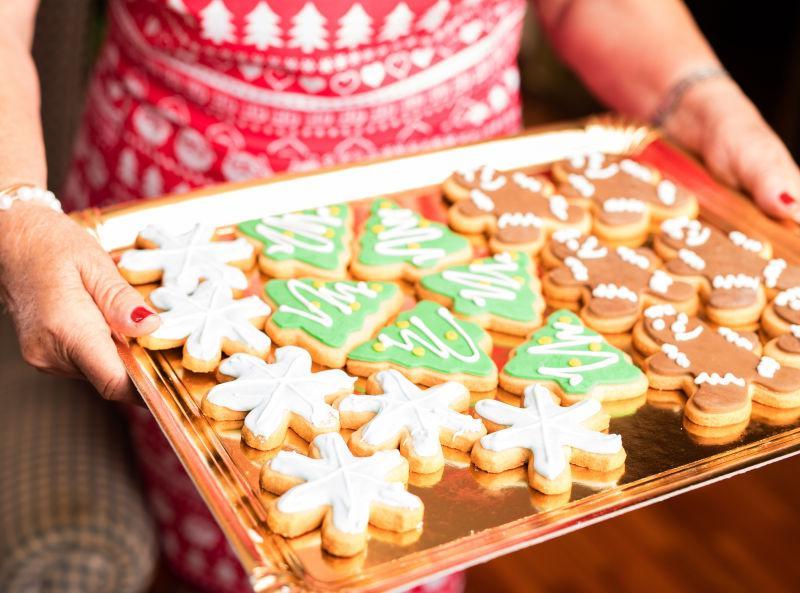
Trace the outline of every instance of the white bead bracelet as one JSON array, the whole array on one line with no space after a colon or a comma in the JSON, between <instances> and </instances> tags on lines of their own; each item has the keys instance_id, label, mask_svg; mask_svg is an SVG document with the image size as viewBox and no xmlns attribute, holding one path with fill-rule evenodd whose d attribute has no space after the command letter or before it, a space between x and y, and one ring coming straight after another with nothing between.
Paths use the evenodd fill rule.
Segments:
<instances>
[{"instance_id":1,"label":"white bead bracelet","mask_svg":"<svg viewBox=\"0 0 800 593\"><path fill-rule=\"evenodd\" d=\"M59 200L55 196L53 192L42 188L30 185L16 185L0 190L0 210L9 210L15 201L37 202L47 206L58 212L62 212L62 206Z\"/></svg>"}]
</instances>

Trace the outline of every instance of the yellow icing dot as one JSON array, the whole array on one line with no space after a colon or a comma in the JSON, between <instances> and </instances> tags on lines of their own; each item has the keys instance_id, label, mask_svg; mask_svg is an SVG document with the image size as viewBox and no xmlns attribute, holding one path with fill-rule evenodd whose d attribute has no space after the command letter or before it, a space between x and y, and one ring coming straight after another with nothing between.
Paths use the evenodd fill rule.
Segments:
<instances>
[{"instance_id":1,"label":"yellow icing dot","mask_svg":"<svg viewBox=\"0 0 800 593\"><path fill-rule=\"evenodd\" d=\"M381 225L374 225L371 229L372 232L376 234L383 232L385 229L385 227Z\"/></svg>"},{"instance_id":2,"label":"yellow icing dot","mask_svg":"<svg viewBox=\"0 0 800 593\"><path fill-rule=\"evenodd\" d=\"M371 289L376 292L381 292L384 288L382 284L374 283L373 283L369 285L370 289Z\"/></svg>"},{"instance_id":3,"label":"yellow icing dot","mask_svg":"<svg viewBox=\"0 0 800 593\"><path fill-rule=\"evenodd\" d=\"M421 219L418 223L418 227L424 228L430 226L431 222L425 219Z\"/></svg>"},{"instance_id":4,"label":"yellow icing dot","mask_svg":"<svg viewBox=\"0 0 800 593\"><path fill-rule=\"evenodd\" d=\"M338 215L340 212L340 208L337 206L333 206L329 208L329 213L333 215Z\"/></svg>"},{"instance_id":5,"label":"yellow icing dot","mask_svg":"<svg viewBox=\"0 0 800 593\"><path fill-rule=\"evenodd\" d=\"M582 363L579 359L573 358L568 361L568 365L571 367L577 367L582 365Z\"/></svg>"},{"instance_id":6,"label":"yellow icing dot","mask_svg":"<svg viewBox=\"0 0 800 593\"><path fill-rule=\"evenodd\" d=\"M350 304L350 308L355 311L359 310L361 307L361 303L360 303L356 301Z\"/></svg>"},{"instance_id":7,"label":"yellow icing dot","mask_svg":"<svg viewBox=\"0 0 800 593\"><path fill-rule=\"evenodd\" d=\"M391 202L387 201L383 201L379 204L379 208L384 209L389 208L392 206Z\"/></svg>"},{"instance_id":8,"label":"yellow icing dot","mask_svg":"<svg viewBox=\"0 0 800 593\"><path fill-rule=\"evenodd\" d=\"M293 232L289 230L285 230L284 232L283 230L283 235L289 237L293 237L294 235L294 233Z\"/></svg>"},{"instance_id":9,"label":"yellow icing dot","mask_svg":"<svg viewBox=\"0 0 800 593\"><path fill-rule=\"evenodd\" d=\"M410 325L408 321L404 320L400 320L396 322L396 326L401 329L404 329L409 327Z\"/></svg>"},{"instance_id":10,"label":"yellow icing dot","mask_svg":"<svg viewBox=\"0 0 800 593\"><path fill-rule=\"evenodd\" d=\"M514 280L514 281L521 284L524 283L524 279L522 276L516 275L511 278Z\"/></svg>"},{"instance_id":11,"label":"yellow icing dot","mask_svg":"<svg viewBox=\"0 0 800 593\"><path fill-rule=\"evenodd\" d=\"M310 304L315 308L319 308L321 307L321 303L318 301L311 301Z\"/></svg>"},{"instance_id":12,"label":"yellow icing dot","mask_svg":"<svg viewBox=\"0 0 800 593\"><path fill-rule=\"evenodd\" d=\"M385 348L384 344L379 341L377 341L373 343L372 347L374 351L378 352L382 352L386 349Z\"/></svg>"},{"instance_id":13,"label":"yellow icing dot","mask_svg":"<svg viewBox=\"0 0 800 593\"><path fill-rule=\"evenodd\" d=\"M509 255L511 258L511 259L515 261L519 259L519 254L516 252L510 252Z\"/></svg>"},{"instance_id":14,"label":"yellow icing dot","mask_svg":"<svg viewBox=\"0 0 800 593\"><path fill-rule=\"evenodd\" d=\"M409 243L407 246L408 249L418 249L422 246L418 243Z\"/></svg>"},{"instance_id":15,"label":"yellow icing dot","mask_svg":"<svg viewBox=\"0 0 800 593\"><path fill-rule=\"evenodd\" d=\"M562 316L558 318L558 321L562 323L566 323L568 324L572 322L572 318L567 316Z\"/></svg>"},{"instance_id":16,"label":"yellow icing dot","mask_svg":"<svg viewBox=\"0 0 800 593\"><path fill-rule=\"evenodd\" d=\"M420 357L424 355L425 354L425 350L422 346L418 346L413 348L412 352L415 356Z\"/></svg>"},{"instance_id":17,"label":"yellow icing dot","mask_svg":"<svg viewBox=\"0 0 800 593\"><path fill-rule=\"evenodd\" d=\"M321 288L325 286L325 282L324 281L316 280L312 282L312 286L315 288Z\"/></svg>"},{"instance_id":18,"label":"yellow icing dot","mask_svg":"<svg viewBox=\"0 0 800 593\"><path fill-rule=\"evenodd\" d=\"M448 330L445 334L445 338L448 340L453 341L457 339L458 337L458 333L453 330Z\"/></svg>"},{"instance_id":19,"label":"yellow icing dot","mask_svg":"<svg viewBox=\"0 0 800 593\"><path fill-rule=\"evenodd\" d=\"M329 238L333 238L335 234L335 232L331 229L327 229L324 234L325 237Z\"/></svg>"},{"instance_id":20,"label":"yellow icing dot","mask_svg":"<svg viewBox=\"0 0 800 593\"><path fill-rule=\"evenodd\" d=\"M596 352L601 350L603 346L599 343L590 343L588 347L590 351Z\"/></svg>"},{"instance_id":21,"label":"yellow icing dot","mask_svg":"<svg viewBox=\"0 0 800 593\"><path fill-rule=\"evenodd\" d=\"M486 280L482 280L478 283L484 286L489 286L492 284L488 281Z\"/></svg>"},{"instance_id":22,"label":"yellow icing dot","mask_svg":"<svg viewBox=\"0 0 800 593\"><path fill-rule=\"evenodd\" d=\"M552 337L548 336L542 336L536 341L540 344L551 344L553 341Z\"/></svg>"}]
</instances>

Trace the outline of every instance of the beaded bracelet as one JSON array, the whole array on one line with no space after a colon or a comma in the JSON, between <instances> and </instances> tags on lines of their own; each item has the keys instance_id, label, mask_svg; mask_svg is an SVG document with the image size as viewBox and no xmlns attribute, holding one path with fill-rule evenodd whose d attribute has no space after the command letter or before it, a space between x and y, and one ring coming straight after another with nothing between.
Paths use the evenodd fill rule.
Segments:
<instances>
[{"instance_id":1,"label":"beaded bracelet","mask_svg":"<svg viewBox=\"0 0 800 593\"><path fill-rule=\"evenodd\" d=\"M657 127L662 127L671 114L675 111L686 92L699 83L703 81L719 77L729 77L727 71L721 66L716 65L714 66L705 66L691 71L674 83L663 98L650 121Z\"/></svg>"},{"instance_id":2,"label":"beaded bracelet","mask_svg":"<svg viewBox=\"0 0 800 593\"><path fill-rule=\"evenodd\" d=\"M44 205L58 212L63 212L62 205L53 192L36 186L25 184L17 184L0 190L0 210L9 210L15 201L36 202Z\"/></svg>"}]
</instances>

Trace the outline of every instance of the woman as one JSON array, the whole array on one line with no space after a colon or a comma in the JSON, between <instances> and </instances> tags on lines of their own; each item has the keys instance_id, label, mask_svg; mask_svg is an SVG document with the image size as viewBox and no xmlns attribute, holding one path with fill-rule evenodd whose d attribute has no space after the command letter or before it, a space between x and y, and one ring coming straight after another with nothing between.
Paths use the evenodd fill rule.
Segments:
<instances>
[{"instance_id":1,"label":"woman","mask_svg":"<svg viewBox=\"0 0 800 593\"><path fill-rule=\"evenodd\" d=\"M110 29L93 78L72 172L62 197L67 208L86 207L180 191L218 181L242 179L473 140L517 131L520 122L516 57L524 0L289 1L265 0L109 0ZM746 191L771 216L800 220L800 172L787 151L721 66L680 0L537 0L532 7L557 51L601 100L621 113L659 123L679 142L700 154L710 169L723 180ZM0 283L3 299L13 319L25 361L42 370L66 376L86 376L106 400L129 401L135 397L110 333L138 336L153 331L160 321L138 293L122 280L108 256L73 221L36 200L23 200L10 190L11 207L0 213ZM0 5L0 81L0 190L20 184L46 187L46 169L39 119L36 75L29 51L37 0L20 0ZM139 448L150 461L162 459L163 441L151 425L139 424ZM203 508L190 488L179 495L202 514ZM191 557L172 536L167 547L186 560Z\"/></svg>"}]
</instances>

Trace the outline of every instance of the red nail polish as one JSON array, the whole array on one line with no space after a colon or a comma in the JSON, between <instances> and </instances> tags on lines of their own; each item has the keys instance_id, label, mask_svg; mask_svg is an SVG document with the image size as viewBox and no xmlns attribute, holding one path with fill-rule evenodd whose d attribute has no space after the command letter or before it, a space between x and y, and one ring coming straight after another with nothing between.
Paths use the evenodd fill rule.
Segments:
<instances>
[{"instance_id":1,"label":"red nail polish","mask_svg":"<svg viewBox=\"0 0 800 593\"><path fill-rule=\"evenodd\" d=\"M139 306L141 307L137 307L132 311L131 316L132 322L139 323L148 317L155 314L154 312L144 307Z\"/></svg>"},{"instance_id":2,"label":"red nail polish","mask_svg":"<svg viewBox=\"0 0 800 593\"><path fill-rule=\"evenodd\" d=\"M780 194L779 198L782 203L787 206L793 206L798 201L788 193L784 192Z\"/></svg>"}]
</instances>

